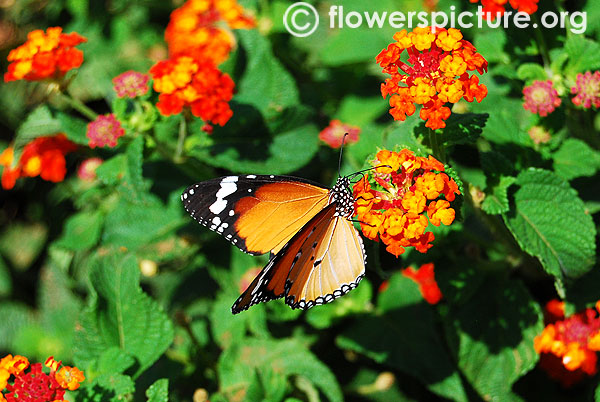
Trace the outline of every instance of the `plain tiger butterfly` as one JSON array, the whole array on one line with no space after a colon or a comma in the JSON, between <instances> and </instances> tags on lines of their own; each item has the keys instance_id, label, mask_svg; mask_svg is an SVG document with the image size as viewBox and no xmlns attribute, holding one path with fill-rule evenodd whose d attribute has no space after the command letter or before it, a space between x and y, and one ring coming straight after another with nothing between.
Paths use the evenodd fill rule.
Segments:
<instances>
[{"instance_id":1,"label":"plain tiger butterfly","mask_svg":"<svg viewBox=\"0 0 600 402\"><path fill-rule=\"evenodd\" d=\"M354 289L364 276L366 257L362 239L350 220L354 211L354 201L350 188L350 177L340 177L331 189L306 180L289 176L259 175L244 175L223 177L197 183L186 189L181 196L186 211L199 223L220 234L244 252L255 255L272 252L272 256L268 263L232 306L232 313L236 314L258 303L285 297L285 302L292 308L308 309L313 306L328 303Z\"/></svg>"}]
</instances>

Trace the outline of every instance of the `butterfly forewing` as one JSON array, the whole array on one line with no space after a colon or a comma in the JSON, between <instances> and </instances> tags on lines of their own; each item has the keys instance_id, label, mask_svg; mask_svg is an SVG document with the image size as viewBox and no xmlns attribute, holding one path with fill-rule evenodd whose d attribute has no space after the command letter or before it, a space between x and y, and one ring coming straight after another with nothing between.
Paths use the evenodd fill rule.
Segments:
<instances>
[{"instance_id":1,"label":"butterfly forewing","mask_svg":"<svg viewBox=\"0 0 600 402\"><path fill-rule=\"evenodd\" d=\"M281 250L281 251L272 257L267 265L248 287L245 291L236 301L232 307L232 312L235 314L247 309L251 306L255 304L279 298L285 295L286 282L295 257L306 240L309 237L318 230L322 231L333 218L335 213L335 205L332 204L323 209L315 216L297 233L293 237Z\"/></svg>"},{"instance_id":2,"label":"butterfly forewing","mask_svg":"<svg viewBox=\"0 0 600 402\"><path fill-rule=\"evenodd\" d=\"M185 190L181 197L187 212L198 222L223 236L243 251L252 254L276 253L313 217L327 205L329 189L305 180L287 176L261 175L246 175L244 176L228 176L197 183Z\"/></svg>"}]
</instances>

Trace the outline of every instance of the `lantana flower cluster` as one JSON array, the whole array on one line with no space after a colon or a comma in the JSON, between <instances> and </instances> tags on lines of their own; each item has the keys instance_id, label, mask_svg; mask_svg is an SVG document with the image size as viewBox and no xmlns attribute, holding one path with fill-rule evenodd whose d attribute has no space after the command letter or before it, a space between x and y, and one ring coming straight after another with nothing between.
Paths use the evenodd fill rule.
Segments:
<instances>
[{"instance_id":1,"label":"lantana flower cluster","mask_svg":"<svg viewBox=\"0 0 600 402\"><path fill-rule=\"evenodd\" d=\"M483 6L484 18L494 21L496 17L504 14L507 3L515 10L518 12L523 12L530 15L536 12L538 8L537 4L539 0L481 0L481 5ZM480 0L468 0L472 3L478 3Z\"/></svg>"},{"instance_id":2,"label":"lantana flower cluster","mask_svg":"<svg viewBox=\"0 0 600 402\"><path fill-rule=\"evenodd\" d=\"M164 115L169 115L181 113L184 107L190 107L192 114L206 121L223 126L233 114L228 103L233 96L234 82L227 74L223 73L210 62L197 60L187 56L182 56L159 62L149 70L154 80L154 89L160 93L157 108Z\"/></svg>"},{"instance_id":3,"label":"lantana flower cluster","mask_svg":"<svg viewBox=\"0 0 600 402\"><path fill-rule=\"evenodd\" d=\"M556 89L554 88L551 80L542 81L536 80L531 85L527 86L523 89L524 101L523 107L527 110L542 117L544 117L551 113L561 104L561 100Z\"/></svg>"},{"instance_id":4,"label":"lantana flower cluster","mask_svg":"<svg viewBox=\"0 0 600 402\"><path fill-rule=\"evenodd\" d=\"M461 98L471 102L475 99L479 102L487 96L487 87L479 82L478 76L470 72L477 71L480 75L487 71L487 61L479 54L471 43L463 39L462 33L456 28L444 29L438 28L434 31L431 27L416 28L411 32L403 30L394 35L395 42L391 44L376 57L376 61L383 69L384 73L391 75L380 88L384 98L390 95L390 114L397 120L403 121L416 112L416 105L421 105L420 117L426 121L426 126L432 129L444 128L446 119L451 115L451 109L444 105L448 103L457 103ZM407 62L401 61L405 49L408 54Z\"/></svg>"},{"instance_id":5,"label":"lantana flower cluster","mask_svg":"<svg viewBox=\"0 0 600 402\"><path fill-rule=\"evenodd\" d=\"M355 212L363 233L368 239L377 240L379 237L386 246L386 250L397 257L405 252L405 247L412 247L424 254L432 245L434 233L425 231L429 223L437 226L441 224L450 225L455 219L455 210L449 206L459 192L457 183L444 172L444 165L433 157L417 157L409 150L404 149L399 152L380 150L371 164L375 167L373 175L373 187L367 174L353 186L355 202Z\"/></svg>"},{"instance_id":6,"label":"lantana flower cluster","mask_svg":"<svg viewBox=\"0 0 600 402\"><path fill-rule=\"evenodd\" d=\"M5 82L20 80L37 81L47 79L59 79L72 69L79 67L83 61L83 52L75 47L87 40L75 32L67 34L62 33L62 27L52 27L45 30L35 30L30 32L27 37L27 41L22 45L10 51L7 59L10 63L4 77Z\"/></svg>"},{"instance_id":7,"label":"lantana flower cluster","mask_svg":"<svg viewBox=\"0 0 600 402\"><path fill-rule=\"evenodd\" d=\"M184 5L172 12L169 23L165 32L165 39L168 45L170 58L185 55L200 60L208 60L217 65L227 59L235 43L235 39L230 30L235 29L245 29L254 28L256 24L255 20L234 0L188 0Z\"/></svg>"},{"instance_id":8,"label":"lantana flower cluster","mask_svg":"<svg viewBox=\"0 0 600 402\"><path fill-rule=\"evenodd\" d=\"M546 305L546 319L548 323L540 335L534 339L534 348L540 355L540 366L547 372L549 376L558 381L566 387L573 385L588 376L594 376L598 371L598 358L597 353L600 349L600 301L596 303L595 309L588 308L569 317L565 317L564 302L553 300Z\"/></svg>"},{"instance_id":9,"label":"lantana flower cluster","mask_svg":"<svg viewBox=\"0 0 600 402\"><path fill-rule=\"evenodd\" d=\"M3 166L1 182L3 188L7 190L12 188L16 185L16 180L22 177L32 177L39 176L44 180L54 182L59 182L63 180L66 174L66 164L65 155L75 150L77 146L66 138L63 132L52 136L39 137L27 144L24 148L19 160L15 164L14 147L7 147L0 155L0 166Z\"/></svg>"},{"instance_id":10,"label":"lantana flower cluster","mask_svg":"<svg viewBox=\"0 0 600 402\"><path fill-rule=\"evenodd\" d=\"M573 104L588 109L592 107L596 108L600 107L600 71L589 72L577 74L575 86L571 88L571 93L575 95L572 99Z\"/></svg>"},{"instance_id":11,"label":"lantana flower cluster","mask_svg":"<svg viewBox=\"0 0 600 402\"><path fill-rule=\"evenodd\" d=\"M49 357L44 365L50 369L49 373L44 372L41 363L30 364L27 358L19 355L13 356L9 354L0 360L0 402L39 402L43 401L62 402L66 390L76 390L85 379L83 372L76 367L61 366L61 362ZM7 393L1 393L6 389Z\"/></svg>"}]
</instances>

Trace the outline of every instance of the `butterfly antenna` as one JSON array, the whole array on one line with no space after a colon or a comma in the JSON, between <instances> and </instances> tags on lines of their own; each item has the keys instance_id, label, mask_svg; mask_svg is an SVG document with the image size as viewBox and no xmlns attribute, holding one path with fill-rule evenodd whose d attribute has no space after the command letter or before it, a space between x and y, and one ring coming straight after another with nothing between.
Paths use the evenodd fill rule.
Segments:
<instances>
[{"instance_id":1,"label":"butterfly antenna","mask_svg":"<svg viewBox=\"0 0 600 402\"><path fill-rule=\"evenodd\" d=\"M345 133L342 139L342 142L340 150L338 165L338 177L342 176L341 175L341 167L343 151L345 140L347 135L348 136L350 134L346 133Z\"/></svg>"},{"instance_id":2,"label":"butterfly antenna","mask_svg":"<svg viewBox=\"0 0 600 402\"><path fill-rule=\"evenodd\" d=\"M348 176L348 177L351 180L358 175L371 170L375 170L374 169L386 167L391 169L392 167L389 165L378 165L378 166L367 168L354 173Z\"/></svg>"}]
</instances>

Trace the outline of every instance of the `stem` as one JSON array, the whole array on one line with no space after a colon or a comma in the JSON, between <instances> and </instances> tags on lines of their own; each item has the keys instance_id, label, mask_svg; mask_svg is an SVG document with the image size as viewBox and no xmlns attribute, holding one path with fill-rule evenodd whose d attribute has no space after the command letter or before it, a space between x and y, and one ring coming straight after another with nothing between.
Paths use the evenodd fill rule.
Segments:
<instances>
[{"instance_id":1,"label":"stem","mask_svg":"<svg viewBox=\"0 0 600 402\"><path fill-rule=\"evenodd\" d=\"M178 140L175 155L173 159L175 163L180 163L182 160L183 149L186 136L187 132L187 121L184 115L182 114L180 119L179 132Z\"/></svg>"},{"instance_id":2,"label":"stem","mask_svg":"<svg viewBox=\"0 0 600 402\"><path fill-rule=\"evenodd\" d=\"M73 109L77 111L92 121L98 117L98 114L88 107L81 101L73 97L69 94L57 91L55 94L59 99L69 105Z\"/></svg>"},{"instance_id":3,"label":"stem","mask_svg":"<svg viewBox=\"0 0 600 402\"><path fill-rule=\"evenodd\" d=\"M536 28L534 28L534 31L536 39L536 43L539 51L542 58L545 69L549 71L551 63L551 59L549 54L548 49L541 30L541 25L536 15L533 16L535 22Z\"/></svg>"},{"instance_id":4,"label":"stem","mask_svg":"<svg viewBox=\"0 0 600 402\"><path fill-rule=\"evenodd\" d=\"M429 129L428 134L430 145L432 149L433 156L439 160L440 162L445 163L445 151L442 146L441 148L439 141L438 140L438 136L434 130L433 129Z\"/></svg>"}]
</instances>

